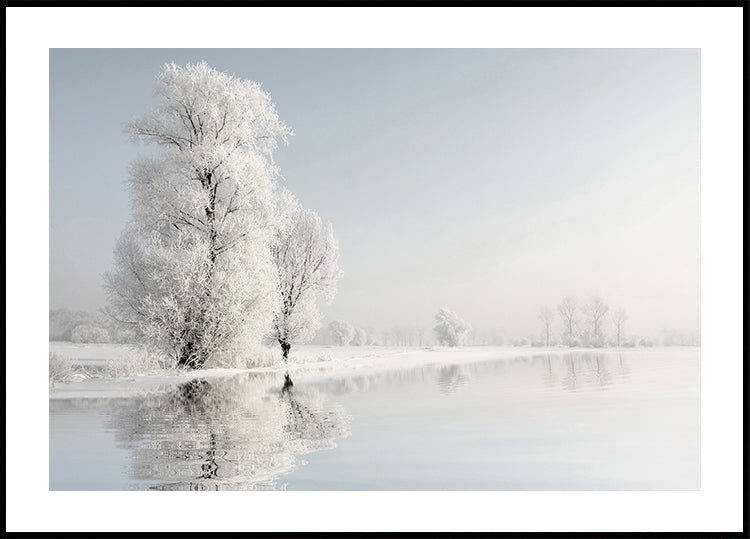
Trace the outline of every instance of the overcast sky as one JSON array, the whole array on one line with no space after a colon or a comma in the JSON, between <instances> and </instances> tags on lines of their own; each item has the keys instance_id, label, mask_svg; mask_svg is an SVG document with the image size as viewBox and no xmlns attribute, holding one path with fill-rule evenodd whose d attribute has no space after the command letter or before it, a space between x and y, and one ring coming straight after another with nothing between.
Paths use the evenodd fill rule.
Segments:
<instances>
[{"instance_id":1,"label":"overcast sky","mask_svg":"<svg viewBox=\"0 0 750 539\"><path fill-rule=\"evenodd\" d=\"M215 68L261 83L275 101L280 118L296 133L275 155L286 185L304 204L332 223L341 249L340 265L345 273L333 304L323 309L327 319L340 318L377 331L400 325L431 326L436 309L447 304L480 331L502 331L511 336L540 332L536 316L542 305L555 306L564 295L600 295L613 306L628 309L630 331L654 335L663 329L700 330L700 51L696 49L175 49L50 49L50 307L94 310L105 304L101 274L111 267L114 243L128 219L127 167L145 148L129 142L122 124L150 110L156 102L151 85L162 64L206 61Z\"/></svg>"}]
</instances>

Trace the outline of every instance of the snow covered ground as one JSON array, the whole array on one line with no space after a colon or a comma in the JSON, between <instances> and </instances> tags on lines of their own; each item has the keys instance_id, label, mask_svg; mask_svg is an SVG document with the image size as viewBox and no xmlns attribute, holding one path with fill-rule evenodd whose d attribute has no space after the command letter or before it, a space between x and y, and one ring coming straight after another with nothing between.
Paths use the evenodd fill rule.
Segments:
<instances>
[{"instance_id":1,"label":"snow covered ground","mask_svg":"<svg viewBox=\"0 0 750 539\"><path fill-rule=\"evenodd\" d=\"M517 349L488 347L464 348L428 348L364 347L298 346L293 348L289 363L272 366L243 369L239 368L207 368L199 370L168 369L160 368L152 361L147 360L139 349L128 345L108 344L78 344L66 342L50 342L50 353L63 357L72 365L74 374L64 382L57 382L50 387L50 398L112 398L155 389L164 385L188 380L194 378L214 378L242 372L277 372L281 374L287 371L293 374L304 371L307 379L322 378L332 374L357 372L369 373L443 362L491 360L504 356L512 357L519 354ZM265 357L281 352L272 348L255 351Z\"/></svg>"},{"instance_id":2,"label":"snow covered ground","mask_svg":"<svg viewBox=\"0 0 750 539\"><path fill-rule=\"evenodd\" d=\"M50 386L50 399L71 398L109 398L129 395L196 378L216 378L242 372L277 372L281 375L287 371L292 374L304 372L306 380L320 379L341 374L368 374L424 366L512 359L516 357L577 352L596 353L604 350L557 348L528 348L487 346L467 347L434 347L412 348L373 346L342 347L307 345L293 347L289 363L272 366L243 369L233 368L209 368L198 370L164 369L149 360L136 347L114 344L78 344L66 342L50 342L50 353L59 355L71 362L75 374L67 382L58 382ZM629 355L659 355L660 348L627 349ZM254 352L267 356L281 353L273 347Z\"/></svg>"}]
</instances>

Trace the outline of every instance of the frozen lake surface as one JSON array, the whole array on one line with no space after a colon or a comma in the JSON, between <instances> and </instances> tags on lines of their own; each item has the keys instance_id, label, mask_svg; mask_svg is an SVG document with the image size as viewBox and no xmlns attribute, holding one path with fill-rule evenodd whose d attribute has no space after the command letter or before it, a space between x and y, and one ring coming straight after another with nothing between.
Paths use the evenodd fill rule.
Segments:
<instances>
[{"instance_id":1,"label":"frozen lake surface","mask_svg":"<svg viewBox=\"0 0 750 539\"><path fill-rule=\"evenodd\" d=\"M283 391L283 371L273 370L215 372L176 377L81 382L50 389L50 490L216 490L275 489L298 490L694 490L700 488L700 348L679 348L591 351L469 348L359 353L359 357L292 369L294 387Z\"/></svg>"}]
</instances>

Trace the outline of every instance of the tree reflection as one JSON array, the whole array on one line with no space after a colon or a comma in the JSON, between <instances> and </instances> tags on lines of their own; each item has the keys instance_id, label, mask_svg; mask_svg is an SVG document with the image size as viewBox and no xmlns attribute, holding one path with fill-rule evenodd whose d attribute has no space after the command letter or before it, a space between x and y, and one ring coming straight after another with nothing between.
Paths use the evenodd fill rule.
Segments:
<instances>
[{"instance_id":1,"label":"tree reflection","mask_svg":"<svg viewBox=\"0 0 750 539\"><path fill-rule=\"evenodd\" d=\"M556 385L556 377L553 372L552 365L552 359L549 353L543 356L544 372L543 379L543 383L546 388L551 388Z\"/></svg>"},{"instance_id":2,"label":"tree reflection","mask_svg":"<svg viewBox=\"0 0 750 539\"><path fill-rule=\"evenodd\" d=\"M626 376L630 374L630 368L627 362L623 361L623 357L621 353L618 352L618 367L617 371L619 376Z\"/></svg>"},{"instance_id":3,"label":"tree reflection","mask_svg":"<svg viewBox=\"0 0 750 539\"><path fill-rule=\"evenodd\" d=\"M170 391L147 395L143 398L123 401L111 413L111 422L115 429L118 443L129 450L131 455L131 473L135 479L155 483L149 488L161 490L246 490L275 487L275 477L294 468L298 455L336 446L335 439L347 436L349 419L342 407L327 403L324 395L314 389L290 385L281 386L276 375L267 373L212 379L193 379Z\"/></svg>"},{"instance_id":4,"label":"tree reflection","mask_svg":"<svg viewBox=\"0 0 750 539\"><path fill-rule=\"evenodd\" d=\"M465 366L456 364L451 365L440 368L437 379L438 385L440 392L446 395L449 395L455 392L460 388L468 383L470 376Z\"/></svg>"},{"instance_id":5,"label":"tree reflection","mask_svg":"<svg viewBox=\"0 0 750 539\"><path fill-rule=\"evenodd\" d=\"M571 353L563 357L566 373L562 380L562 388L569 391L577 391L587 389L605 389L613 384L615 380L606 355L602 353ZM621 367L618 371L618 377L622 378L629 372Z\"/></svg>"},{"instance_id":6,"label":"tree reflection","mask_svg":"<svg viewBox=\"0 0 750 539\"><path fill-rule=\"evenodd\" d=\"M576 355L569 355L564 358L564 360L566 367L566 374L562 381L562 387L569 391L574 391L578 388L579 380L578 372L576 370Z\"/></svg>"},{"instance_id":7,"label":"tree reflection","mask_svg":"<svg viewBox=\"0 0 750 539\"><path fill-rule=\"evenodd\" d=\"M593 358L594 366L592 370L593 374L593 383L601 387L610 385L612 381L612 376L610 371L607 367L605 359L603 354L595 354Z\"/></svg>"}]
</instances>

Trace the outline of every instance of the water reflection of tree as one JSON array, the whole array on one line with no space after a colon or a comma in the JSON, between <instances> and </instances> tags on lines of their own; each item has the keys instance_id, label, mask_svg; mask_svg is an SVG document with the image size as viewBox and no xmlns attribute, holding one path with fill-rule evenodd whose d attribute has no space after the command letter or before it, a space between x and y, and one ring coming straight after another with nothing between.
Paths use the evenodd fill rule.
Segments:
<instances>
[{"instance_id":1,"label":"water reflection of tree","mask_svg":"<svg viewBox=\"0 0 750 539\"><path fill-rule=\"evenodd\" d=\"M593 384L603 387L610 385L612 381L612 375L610 371L607 367L605 358L603 354L593 354L592 361L594 365L592 370L593 378Z\"/></svg>"},{"instance_id":2,"label":"water reflection of tree","mask_svg":"<svg viewBox=\"0 0 750 539\"><path fill-rule=\"evenodd\" d=\"M569 355L564 358L564 360L566 367L566 374L563 378L562 383L562 387L569 391L574 391L578 388L579 382L579 376L576 367L576 355Z\"/></svg>"},{"instance_id":3,"label":"water reflection of tree","mask_svg":"<svg viewBox=\"0 0 750 539\"><path fill-rule=\"evenodd\" d=\"M630 367L627 361L623 359L622 353L618 353L618 369L617 367L618 376L624 377L630 375Z\"/></svg>"},{"instance_id":4,"label":"water reflection of tree","mask_svg":"<svg viewBox=\"0 0 750 539\"><path fill-rule=\"evenodd\" d=\"M458 389L467 384L470 379L470 375L465 367L457 364L450 365L440 368L437 379L439 391L444 394L449 395L456 392Z\"/></svg>"},{"instance_id":5,"label":"water reflection of tree","mask_svg":"<svg viewBox=\"0 0 750 539\"><path fill-rule=\"evenodd\" d=\"M541 375L541 382L546 389L553 391L561 388L567 391L602 390L629 376L630 371L626 357L605 352L564 352L559 354L551 353L518 355L504 359L445 365L424 365L392 371L388 371L335 377L317 383L325 392L337 395L344 395L371 389L379 385L386 385L390 387L404 387L419 383L437 379L440 391L447 394L455 391L472 379L480 380L488 377L502 375L512 381L518 373L533 370Z\"/></svg>"},{"instance_id":6,"label":"water reflection of tree","mask_svg":"<svg viewBox=\"0 0 750 539\"><path fill-rule=\"evenodd\" d=\"M335 446L335 438L348 436L348 417L341 407L328 404L323 394L310 388L295 386L283 391L276 375L243 375L213 380L197 379L182 384L172 391L148 395L144 398L125 401L110 414L119 445L131 450L131 474L136 479L155 483L153 489L174 490L244 490L274 486L274 477L293 468L298 455Z\"/></svg>"},{"instance_id":7,"label":"water reflection of tree","mask_svg":"<svg viewBox=\"0 0 750 539\"><path fill-rule=\"evenodd\" d=\"M550 388L556 385L557 378L553 372L552 365L552 359L549 353L544 355L533 356L534 358L539 360L544 366L543 383L545 387Z\"/></svg>"},{"instance_id":8,"label":"water reflection of tree","mask_svg":"<svg viewBox=\"0 0 750 539\"><path fill-rule=\"evenodd\" d=\"M569 391L575 391L590 388L603 389L611 385L614 381L613 376L608 364L605 354L601 353L590 354L590 353L575 353L571 354L567 354L564 358L566 373L562 381L562 387Z\"/></svg>"}]
</instances>

